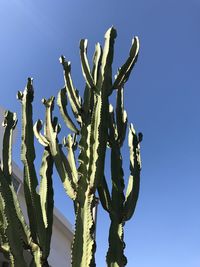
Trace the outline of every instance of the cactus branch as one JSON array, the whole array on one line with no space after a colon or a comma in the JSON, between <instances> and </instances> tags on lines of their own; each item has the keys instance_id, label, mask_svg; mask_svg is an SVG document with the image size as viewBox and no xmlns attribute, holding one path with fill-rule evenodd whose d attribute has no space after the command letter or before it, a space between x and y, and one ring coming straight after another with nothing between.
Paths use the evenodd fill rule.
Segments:
<instances>
[{"instance_id":1,"label":"cactus branch","mask_svg":"<svg viewBox=\"0 0 200 267\"><path fill-rule=\"evenodd\" d=\"M22 136L21 155L21 159L24 165L24 187L25 199L27 204L29 208L28 210L28 214L31 232L33 239L35 243L42 242L44 229L42 228L44 227L42 219L42 214L39 195L37 194L36 190L38 183L36 172L34 164L35 157L34 138L33 130L32 109L32 103L34 95L32 80L33 79L29 78L25 89L23 93L19 93L18 95L21 102L22 108Z\"/></svg>"},{"instance_id":2,"label":"cactus branch","mask_svg":"<svg viewBox=\"0 0 200 267\"><path fill-rule=\"evenodd\" d=\"M75 185L71 176L71 171L69 163L64 154L62 150L61 146L58 142L57 137L57 133L54 129L52 122L52 114L54 102L54 98L51 98L47 100L43 100L43 102L46 108L46 127L45 125L46 133L46 137L50 144L49 145L52 157L53 157L55 164L57 170L62 181L65 190L71 199L75 200L76 196Z\"/></svg>"},{"instance_id":3,"label":"cactus branch","mask_svg":"<svg viewBox=\"0 0 200 267\"><path fill-rule=\"evenodd\" d=\"M96 86L95 85L94 80L92 76L87 57L87 45L88 41L86 39L82 39L80 42L80 53L82 69L83 75L85 79L86 83L90 89L95 90L97 92Z\"/></svg>"},{"instance_id":4,"label":"cactus branch","mask_svg":"<svg viewBox=\"0 0 200 267\"><path fill-rule=\"evenodd\" d=\"M116 121L118 136L118 141L120 145L121 146L122 146L126 136L127 122L127 114L125 110L124 109L124 95L123 88L121 88L117 90L117 94L116 109Z\"/></svg>"},{"instance_id":5,"label":"cactus branch","mask_svg":"<svg viewBox=\"0 0 200 267\"><path fill-rule=\"evenodd\" d=\"M60 56L60 61L63 67L64 73L64 78L66 91L69 99L70 105L71 103L72 110L78 123L81 124L82 124L81 113L81 103L82 101L80 96L79 95L78 90L77 90L74 88L71 76L71 66L70 62L66 61L64 56Z\"/></svg>"},{"instance_id":6,"label":"cactus branch","mask_svg":"<svg viewBox=\"0 0 200 267\"><path fill-rule=\"evenodd\" d=\"M65 123L70 130L77 134L79 133L79 131L74 123L70 117L68 113L66 108L67 104L67 102L66 89L64 88L60 90L58 94L57 100L57 104L60 110L60 112L62 116Z\"/></svg>"},{"instance_id":7,"label":"cactus branch","mask_svg":"<svg viewBox=\"0 0 200 267\"><path fill-rule=\"evenodd\" d=\"M139 40L137 36L135 36L132 41L132 45L130 51L129 56L125 63L124 64L119 70L115 78L115 81L113 85L113 89L119 89L124 86L124 85L127 81L129 78L131 72L134 66L137 61L139 50Z\"/></svg>"},{"instance_id":8,"label":"cactus branch","mask_svg":"<svg viewBox=\"0 0 200 267\"><path fill-rule=\"evenodd\" d=\"M129 130L129 138L130 158L130 175L127 189L126 194L126 199L124 205L124 220L129 220L132 216L134 212L136 205L139 193L140 179L141 162L140 151L140 143L142 139L142 135L140 132L139 136L136 135L135 130L132 124L131 123Z\"/></svg>"}]
</instances>

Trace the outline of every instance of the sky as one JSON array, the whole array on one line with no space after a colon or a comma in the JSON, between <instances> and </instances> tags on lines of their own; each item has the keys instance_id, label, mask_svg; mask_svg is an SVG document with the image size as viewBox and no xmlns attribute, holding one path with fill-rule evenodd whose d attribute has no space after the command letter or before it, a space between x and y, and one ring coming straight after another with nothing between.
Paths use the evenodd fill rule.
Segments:
<instances>
[{"instance_id":1,"label":"sky","mask_svg":"<svg viewBox=\"0 0 200 267\"><path fill-rule=\"evenodd\" d=\"M141 146L142 165L140 194L135 213L131 221L126 222L125 230L126 254L129 267L200 267L200 215L199 211L200 199L200 79L199 71L200 67L200 2L196 0L166 0L136 1L130 0L122 1L110 0L94 1L90 0L80 1L59 0L55 1L23 0L0 0L0 105L17 113L20 121L20 105L16 99L17 90L23 90L27 77L33 77L35 90L34 113L35 120L44 118L44 108L40 99L55 96L63 85L63 76L59 58L63 54L72 64L72 74L74 83L82 94L85 82L82 76L79 55L79 40L86 37L89 41L88 54L92 58L95 42L103 44L105 31L113 25L117 29L118 35L116 42L113 69L113 74L127 57L133 36L137 35L140 40L140 52L138 61L125 88L125 107L128 114L129 122L133 123L137 131L141 131L144 136ZM96 257L97 267L104 267L107 247L107 233L109 225L108 215L99 207L97 230L97 250ZM73 224L74 219L72 204L65 194L55 170L54 176L55 194L56 205ZM20 122L13 156L14 160L21 166L20 157ZM123 158L126 181L129 174L129 154L126 140ZM37 154L36 166L39 166L42 148L36 144ZM68 131L64 125L62 131L68 135Z\"/></svg>"}]
</instances>

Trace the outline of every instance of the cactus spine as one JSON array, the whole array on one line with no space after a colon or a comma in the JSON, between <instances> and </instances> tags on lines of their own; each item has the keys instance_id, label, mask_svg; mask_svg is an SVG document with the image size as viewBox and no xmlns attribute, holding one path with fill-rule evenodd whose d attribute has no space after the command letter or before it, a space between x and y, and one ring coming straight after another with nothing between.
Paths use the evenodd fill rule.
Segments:
<instances>
[{"instance_id":1,"label":"cactus spine","mask_svg":"<svg viewBox=\"0 0 200 267\"><path fill-rule=\"evenodd\" d=\"M47 260L49 253L52 230L53 214L53 195L52 180L53 160L47 146L44 151L40 172L41 177L40 190L39 194L36 192L37 180L34 164L35 155L34 148L32 118L32 107L31 103L33 99L32 80L28 79L27 86L23 93L18 91L18 97L22 104L22 151L21 155L24 166L24 188L25 196L30 228L26 223L12 181L12 161L11 157L12 149L12 134L17 122L16 114L8 111L5 115L4 124L5 129L3 142L2 165L0 169L0 247L5 256L10 259L11 266L16 267L26 267L27 263L24 258L23 251L28 250L32 255L32 260L30 266L40 267L49 266Z\"/></svg>"}]
</instances>

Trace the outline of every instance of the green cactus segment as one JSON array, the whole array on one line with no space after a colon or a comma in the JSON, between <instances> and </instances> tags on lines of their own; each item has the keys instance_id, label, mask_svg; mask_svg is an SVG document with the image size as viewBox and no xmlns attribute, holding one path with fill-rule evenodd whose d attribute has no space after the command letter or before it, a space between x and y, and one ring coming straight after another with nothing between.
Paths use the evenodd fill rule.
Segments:
<instances>
[{"instance_id":1,"label":"green cactus segment","mask_svg":"<svg viewBox=\"0 0 200 267\"><path fill-rule=\"evenodd\" d=\"M88 171L88 175L90 182L90 186L95 188L94 189L96 190L97 186L103 177L104 171L105 154L107 141L107 127L108 101L107 97L98 95L97 97L96 95L96 102L94 108L94 112L91 119L91 125L90 146L90 155Z\"/></svg>"},{"instance_id":2,"label":"green cactus segment","mask_svg":"<svg viewBox=\"0 0 200 267\"><path fill-rule=\"evenodd\" d=\"M33 128L34 133L36 138L37 138L38 142L45 147L47 147L49 144L48 139L47 141L46 137L43 136L40 131L41 131L43 124L42 120L38 120L35 124Z\"/></svg>"},{"instance_id":3,"label":"green cactus segment","mask_svg":"<svg viewBox=\"0 0 200 267\"><path fill-rule=\"evenodd\" d=\"M87 57L87 45L88 41L83 39L83 40L80 41L80 50L81 62L83 75L86 81L87 86L92 89L96 91L97 91L93 78L91 72L89 65L89 63Z\"/></svg>"},{"instance_id":4,"label":"green cactus segment","mask_svg":"<svg viewBox=\"0 0 200 267\"><path fill-rule=\"evenodd\" d=\"M72 267L92 267L96 266L94 261L95 243L93 236L94 232L94 221L93 217L92 210L94 206L94 194L90 194L88 189L86 193L82 192L80 198L84 201L81 201L85 204L81 204L81 203L77 206L76 215L75 233L72 248Z\"/></svg>"},{"instance_id":5,"label":"green cactus segment","mask_svg":"<svg viewBox=\"0 0 200 267\"><path fill-rule=\"evenodd\" d=\"M76 146L75 142L76 142L71 134L70 133L65 141L65 146L67 147L68 153L67 157L69 164L71 172L72 179L75 185L77 185L78 181L78 174L77 170L75 157L74 152L75 146Z\"/></svg>"},{"instance_id":6,"label":"green cactus segment","mask_svg":"<svg viewBox=\"0 0 200 267\"><path fill-rule=\"evenodd\" d=\"M5 118L3 124L5 128L5 130L3 138L3 167L1 173L1 183L2 189L4 193L1 193L3 194L5 203L9 202L10 203L10 207L12 211L12 217L16 217L14 221L18 221L17 222L20 228L20 234L21 234L20 238L23 239L24 243L28 246L30 238L30 233L27 226L20 207L14 187L12 181L11 177L12 171L12 167L11 163L12 159L12 140L13 130L14 130L17 123L17 121L16 114L9 111L8 110L5 114ZM9 227L12 227L12 224L9 224ZM6 195L5 192L6 192L8 193Z\"/></svg>"},{"instance_id":7,"label":"green cactus segment","mask_svg":"<svg viewBox=\"0 0 200 267\"><path fill-rule=\"evenodd\" d=\"M90 121L91 117L91 111L93 110L94 104L94 94L95 90L91 90L91 88L90 87L86 85L86 87L84 93L83 113L82 115L84 122L89 121ZM93 64L92 75L94 82L95 88L97 89L97 84L99 76L100 68L101 65L102 51L101 47L99 43L97 43L95 47L95 52L93 58ZM95 91L97 92L97 90ZM98 90L99 92L99 89Z\"/></svg>"},{"instance_id":8,"label":"green cactus segment","mask_svg":"<svg viewBox=\"0 0 200 267\"><path fill-rule=\"evenodd\" d=\"M41 261L41 251L39 247L35 246L32 250L32 252L33 258L30 264L30 267L46 267L46 266L42 264ZM47 265L47 267L48 267L50 265Z\"/></svg>"},{"instance_id":9,"label":"green cactus segment","mask_svg":"<svg viewBox=\"0 0 200 267\"><path fill-rule=\"evenodd\" d=\"M20 223L22 237L23 241L26 246L30 246L32 241L30 230L26 222L22 211L21 208L20 204L18 200L16 192L12 183L10 186L10 188L12 195L14 205L16 212L16 216L18 219Z\"/></svg>"},{"instance_id":10,"label":"green cactus segment","mask_svg":"<svg viewBox=\"0 0 200 267\"><path fill-rule=\"evenodd\" d=\"M102 89L102 91L109 95L112 93L112 66L114 51L114 46L115 38L117 37L117 33L115 29L112 27L106 32L105 37L105 41L103 51L101 66L101 74L100 78L98 82L98 86L101 85Z\"/></svg>"},{"instance_id":11,"label":"green cactus segment","mask_svg":"<svg viewBox=\"0 0 200 267\"><path fill-rule=\"evenodd\" d=\"M113 85L113 89L119 89L124 86L124 85L127 81L128 80L132 70L134 66L137 61L139 50L139 40L137 36L132 40L132 45L130 51L129 56L125 63L119 70L116 76L115 77L115 81Z\"/></svg>"},{"instance_id":12,"label":"green cactus segment","mask_svg":"<svg viewBox=\"0 0 200 267\"><path fill-rule=\"evenodd\" d=\"M114 215L118 214L118 219L120 222L122 215L123 205L125 198L124 193L123 193L125 185L124 184L124 175L122 165L122 158L120 150L120 147L117 141L118 136L117 129L114 117L114 111L112 106L110 104L110 116L109 123L110 135L111 155L111 168L112 188L112 196L111 194L112 202L112 211L116 214Z\"/></svg>"},{"instance_id":13,"label":"green cactus segment","mask_svg":"<svg viewBox=\"0 0 200 267\"><path fill-rule=\"evenodd\" d=\"M43 102L46 108L46 116L45 135L48 141L49 141L49 145L52 157L53 157L57 171L62 181L64 188L66 192L72 200L75 200L76 198L75 183L74 185L73 179L70 175L71 171L69 163L64 154L61 147L58 142L57 139L57 132L54 128L52 122L52 114L54 102L54 98L53 97L47 100L43 100Z\"/></svg>"},{"instance_id":14,"label":"green cactus segment","mask_svg":"<svg viewBox=\"0 0 200 267\"><path fill-rule=\"evenodd\" d=\"M111 150L111 159L112 179L112 208L114 213L117 214L119 222L120 220L121 222L123 211L123 204L125 199L124 192L124 186L125 188L124 181L124 175L122 165L122 157L119 149L118 146L113 146Z\"/></svg>"},{"instance_id":15,"label":"green cactus segment","mask_svg":"<svg viewBox=\"0 0 200 267\"><path fill-rule=\"evenodd\" d=\"M4 116L4 121L2 125L5 127L5 130L3 144L3 171L6 176L10 177L12 172L11 160L12 138L12 134L15 127L17 123L16 113L13 113L9 111L7 111Z\"/></svg>"},{"instance_id":16,"label":"green cactus segment","mask_svg":"<svg viewBox=\"0 0 200 267\"><path fill-rule=\"evenodd\" d=\"M10 261L12 266L18 267L23 266L23 267L27 266L24 259L23 254L23 245L21 231L19 221L17 220L14 205L12 198L12 195L9 189L9 187L7 183L6 178L3 174L1 170L0 173L0 212L2 216L3 220L1 221L0 232L5 236L4 241L6 236L7 244L7 249L8 247Z\"/></svg>"},{"instance_id":17,"label":"green cactus segment","mask_svg":"<svg viewBox=\"0 0 200 267\"><path fill-rule=\"evenodd\" d=\"M97 85L99 76L100 69L101 65L102 55L102 49L100 44L98 42L95 47L95 52L93 58L93 63L92 76L94 80L94 84Z\"/></svg>"},{"instance_id":18,"label":"green cactus segment","mask_svg":"<svg viewBox=\"0 0 200 267\"><path fill-rule=\"evenodd\" d=\"M53 160L51 155L47 148L46 148L43 155L41 168L40 171L41 180L40 184L40 188L39 192L41 205L43 219L45 227L45 240L43 250L43 258L45 259L48 257L50 249L50 244L52 232L53 218L53 211L54 203L53 194L54 196L52 180L53 166Z\"/></svg>"},{"instance_id":19,"label":"green cactus segment","mask_svg":"<svg viewBox=\"0 0 200 267\"><path fill-rule=\"evenodd\" d=\"M124 92L123 88L121 88L117 90L117 94L116 109L116 121L118 136L118 141L120 145L121 146L122 146L126 136L127 122L127 114L125 110L124 109Z\"/></svg>"},{"instance_id":20,"label":"green cactus segment","mask_svg":"<svg viewBox=\"0 0 200 267\"><path fill-rule=\"evenodd\" d=\"M127 222L132 216L134 212L138 198L139 193L140 179L141 162L140 151L140 143L142 140L142 136L141 132L137 137L135 130L132 124L131 123L129 130L129 138L130 158L130 174L126 195L126 199L124 205L124 214L125 218L124 218Z\"/></svg>"},{"instance_id":21,"label":"green cactus segment","mask_svg":"<svg viewBox=\"0 0 200 267\"><path fill-rule=\"evenodd\" d=\"M123 267L127 264L127 260L123 252L125 247L124 238L123 223L119 223L117 219L112 219L111 222L109 233L109 243L110 245L107 254L106 258L107 264L110 267Z\"/></svg>"},{"instance_id":22,"label":"green cactus segment","mask_svg":"<svg viewBox=\"0 0 200 267\"><path fill-rule=\"evenodd\" d=\"M81 129L81 137L78 145L80 150L80 153L78 159L79 165L78 169L78 173L80 178L79 182L80 184L83 182L85 184L88 182L89 185L88 170L89 166L90 148L90 141L91 125L86 124L85 123ZM82 181L83 179L85 181Z\"/></svg>"},{"instance_id":23,"label":"green cactus segment","mask_svg":"<svg viewBox=\"0 0 200 267\"><path fill-rule=\"evenodd\" d=\"M58 94L57 100L57 104L60 110L60 112L62 116L65 123L70 130L77 134L79 133L79 131L74 123L70 117L68 113L66 108L67 104L67 102L66 89L64 88L60 90Z\"/></svg>"},{"instance_id":24,"label":"green cactus segment","mask_svg":"<svg viewBox=\"0 0 200 267\"><path fill-rule=\"evenodd\" d=\"M111 198L108 186L104 175L103 178L97 189L98 189L98 194L101 201L101 203L104 209L109 213L111 212Z\"/></svg>"},{"instance_id":25,"label":"green cactus segment","mask_svg":"<svg viewBox=\"0 0 200 267\"><path fill-rule=\"evenodd\" d=\"M72 79L71 76L71 66L70 62L66 61L64 56L61 56L60 61L62 65L64 70L64 74L65 86L68 98L73 112L78 123L81 124L82 122L81 115L81 101L82 103L81 97L80 97L78 92L73 85Z\"/></svg>"},{"instance_id":26,"label":"green cactus segment","mask_svg":"<svg viewBox=\"0 0 200 267\"><path fill-rule=\"evenodd\" d=\"M38 187L38 182L34 165L35 154L34 141L33 125L32 116L32 103L34 96L33 86L31 77L30 79L29 77L27 85L23 93L19 92L18 97L22 105L22 136L21 155L21 159L24 165L24 190L26 203L28 208L27 210L28 214L31 233L33 239L35 243L43 244L44 232L44 225L42 217L42 213L40 203L40 198L36 191L37 185Z\"/></svg>"}]
</instances>

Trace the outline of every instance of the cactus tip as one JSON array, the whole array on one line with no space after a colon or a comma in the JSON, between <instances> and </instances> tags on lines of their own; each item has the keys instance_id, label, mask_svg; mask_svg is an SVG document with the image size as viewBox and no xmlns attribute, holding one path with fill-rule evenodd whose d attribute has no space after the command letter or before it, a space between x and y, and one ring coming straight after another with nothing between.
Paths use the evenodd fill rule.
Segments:
<instances>
[{"instance_id":1,"label":"cactus tip","mask_svg":"<svg viewBox=\"0 0 200 267\"><path fill-rule=\"evenodd\" d=\"M138 138L139 144L143 139L143 135L140 131L138 134Z\"/></svg>"}]
</instances>

